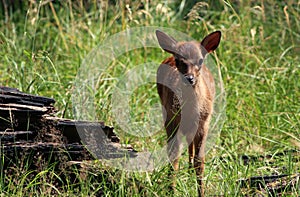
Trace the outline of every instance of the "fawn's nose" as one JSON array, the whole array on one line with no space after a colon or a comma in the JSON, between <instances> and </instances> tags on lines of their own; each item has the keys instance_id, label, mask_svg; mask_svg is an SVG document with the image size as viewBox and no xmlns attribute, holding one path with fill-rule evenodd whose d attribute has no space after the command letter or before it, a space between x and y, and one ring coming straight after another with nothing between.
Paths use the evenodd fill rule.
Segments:
<instances>
[{"instance_id":1,"label":"fawn's nose","mask_svg":"<svg viewBox=\"0 0 300 197\"><path fill-rule=\"evenodd\" d=\"M186 75L184 76L187 81L188 82L192 85L196 84L195 83L195 79L193 75Z\"/></svg>"}]
</instances>

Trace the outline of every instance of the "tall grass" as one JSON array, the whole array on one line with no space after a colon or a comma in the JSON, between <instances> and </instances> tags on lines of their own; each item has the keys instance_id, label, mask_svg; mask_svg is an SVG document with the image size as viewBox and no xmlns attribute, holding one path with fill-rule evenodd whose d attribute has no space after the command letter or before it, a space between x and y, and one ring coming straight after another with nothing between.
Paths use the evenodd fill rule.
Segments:
<instances>
[{"instance_id":1,"label":"tall grass","mask_svg":"<svg viewBox=\"0 0 300 197\"><path fill-rule=\"evenodd\" d=\"M214 195L237 196L250 194L254 191L242 189L236 181L241 178L262 175L299 173L300 159L288 153L280 157L276 153L292 149L300 150L300 80L299 48L300 44L300 6L298 1L220 1L199 2L191 6L185 1L141 1L128 1L128 5L122 1L80 1L73 2L68 0L60 2L44 1L31 1L24 3L22 9L9 10L1 15L0 26L0 85L14 87L26 92L56 98L56 107L61 110L56 115L73 118L70 98L73 82L84 57L99 43L109 36L127 28L133 27L154 25L174 28L188 34L197 40L201 40L205 34L218 29L222 31L222 41L215 55L216 62L220 63L227 96L227 119L217 145L208 153L205 173L207 194ZM31 195L38 193L43 196L48 196L52 192L61 195L76 195L79 191L82 195L129 196L167 196L169 181L166 168L150 173L130 173L119 170L109 169L104 173L100 170L82 181L80 186L69 183L62 188L51 185L46 177L58 177L48 168L33 178L27 178L26 168L22 177L1 177L0 189L4 195ZM161 61L169 55L156 49L133 51L119 58L111 64L106 74L110 76L118 76L135 65L149 61ZM158 101L155 84L137 88L132 97L132 102L137 112L136 121L142 121L140 114L147 109L147 105ZM177 182L176 196L196 196L196 177L188 172L187 158L183 156ZM112 80L100 87L99 97L101 101L98 114L108 124L114 125L115 121L110 115L110 94L105 91L117 81ZM158 142L165 143L163 131L158 135L148 138L128 137L116 129L123 141L133 144L137 150L150 149ZM242 155L268 155L273 155L272 159L265 159L244 164L238 157ZM292 190L290 196L296 196L300 194L299 186Z\"/></svg>"}]
</instances>

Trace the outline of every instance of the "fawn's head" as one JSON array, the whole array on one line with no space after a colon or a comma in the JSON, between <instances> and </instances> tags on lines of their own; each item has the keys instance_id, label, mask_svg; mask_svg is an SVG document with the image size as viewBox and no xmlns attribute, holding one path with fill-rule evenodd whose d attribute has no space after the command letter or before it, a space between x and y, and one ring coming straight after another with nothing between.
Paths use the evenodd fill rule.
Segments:
<instances>
[{"instance_id":1,"label":"fawn's head","mask_svg":"<svg viewBox=\"0 0 300 197\"><path fill-rule=\"evenodd\" d=\"M208 35L200 42L193 41L187 42L178 42L172 37L156 29L156 34L159 44L163 50L172 54L175 58L176 66L178 70L182 75L185 80L183 81L192 85L192 86L196 85L197 81L197 77L199 76L202 65L204 61L205 55L215 50L218 46L220 41L221 35L221 31L216 31Z\"/></svg>"}]
</instances>

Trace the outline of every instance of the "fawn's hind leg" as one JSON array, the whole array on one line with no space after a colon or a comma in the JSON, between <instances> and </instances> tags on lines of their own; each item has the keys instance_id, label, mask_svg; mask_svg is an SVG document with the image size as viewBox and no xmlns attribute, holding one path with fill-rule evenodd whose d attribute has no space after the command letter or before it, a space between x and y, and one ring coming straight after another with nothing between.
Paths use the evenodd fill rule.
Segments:
<instances>
[{"instance_id":1,"label":"fawn's hind leg","mask_svg":"<svg viewBox=\"0 0 300 197\"><path fill-rule=\"evenodd\" d=\"M189 158L189 169L192 169L194 164L195 150L194 141L192 141L189 146L188 148Z\"/></svg>"}]
</instances>

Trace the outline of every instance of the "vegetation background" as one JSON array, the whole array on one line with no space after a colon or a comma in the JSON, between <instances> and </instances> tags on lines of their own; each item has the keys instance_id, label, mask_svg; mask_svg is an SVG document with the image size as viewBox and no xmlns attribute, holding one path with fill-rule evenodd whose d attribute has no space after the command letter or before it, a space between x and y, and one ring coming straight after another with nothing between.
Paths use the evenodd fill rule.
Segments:
<instances>
[{"instance_id":1,"label":"vegetation background","mask_svg":"<svg viewBox=\"0 0 300 197\"><path fill-rule=\"evenodd\" d=\"M267 191L244 188L237 180L253 176L286 174L291 175L300 172L300 160L299 156L300 142L300 65L299 61L300 47L300 2L295 0L286 1L268 0L253 1L249 0L241 1L209 0L200 2L184 0L148 1L104 1L93 0L87 1L80 0L52 1L48 0L34 1L23 1L3 0L0 6L0 85L14 87L26 92L55 98L59 116L73 119L71 98L72 84L78 69L86 55L105 38L127 28L153 25L173 28L186 33L197 40L201 40L204 35L215 30L221 30L223 35L221 44L214 57L220 65L227 96L226 121L217 144L208 154L205 173L206 193L215 196L238 196L256 194L268 195ZM48 196L52 194L64 196L74 196L79 194L83 196L167 196L170 181L167 175L167 168L150 173L126 172L114 169L105 170L106 178L101 179L104 171L100 171L76 185L70 182L59 188L53 182L61 179L52 171L50 166L32 179L28 178L31 171L26 171L26 165L17 176L0 176L0 196ZM161 61L169 55L157 49L133 51L113 62L104 77L110 79L99 88L98 116L109 125L115 125L110 113L110 100L111 88L121 74L132 66L152 60ZM132 106L137 109L136 121L145 121L141 115L148 105L158 101L155 83L138 88L132 96ZM188 172L187 156L181 158L181 169L178 176L176 196L196 196L196 177ZM158 142L164 144L165 137L162 131L159 135L146 138L139 138L132 136L122 136L123 143L130 143L138 150L149 149ZM283 195L300 196L299 180L294 187L281 191ZM257 159L251 159L246 163L241 159L247 155ZM276 192L268 194L276 196ZM297 150L296 155L291 150Z\"/></svg>"}]
</instances>

